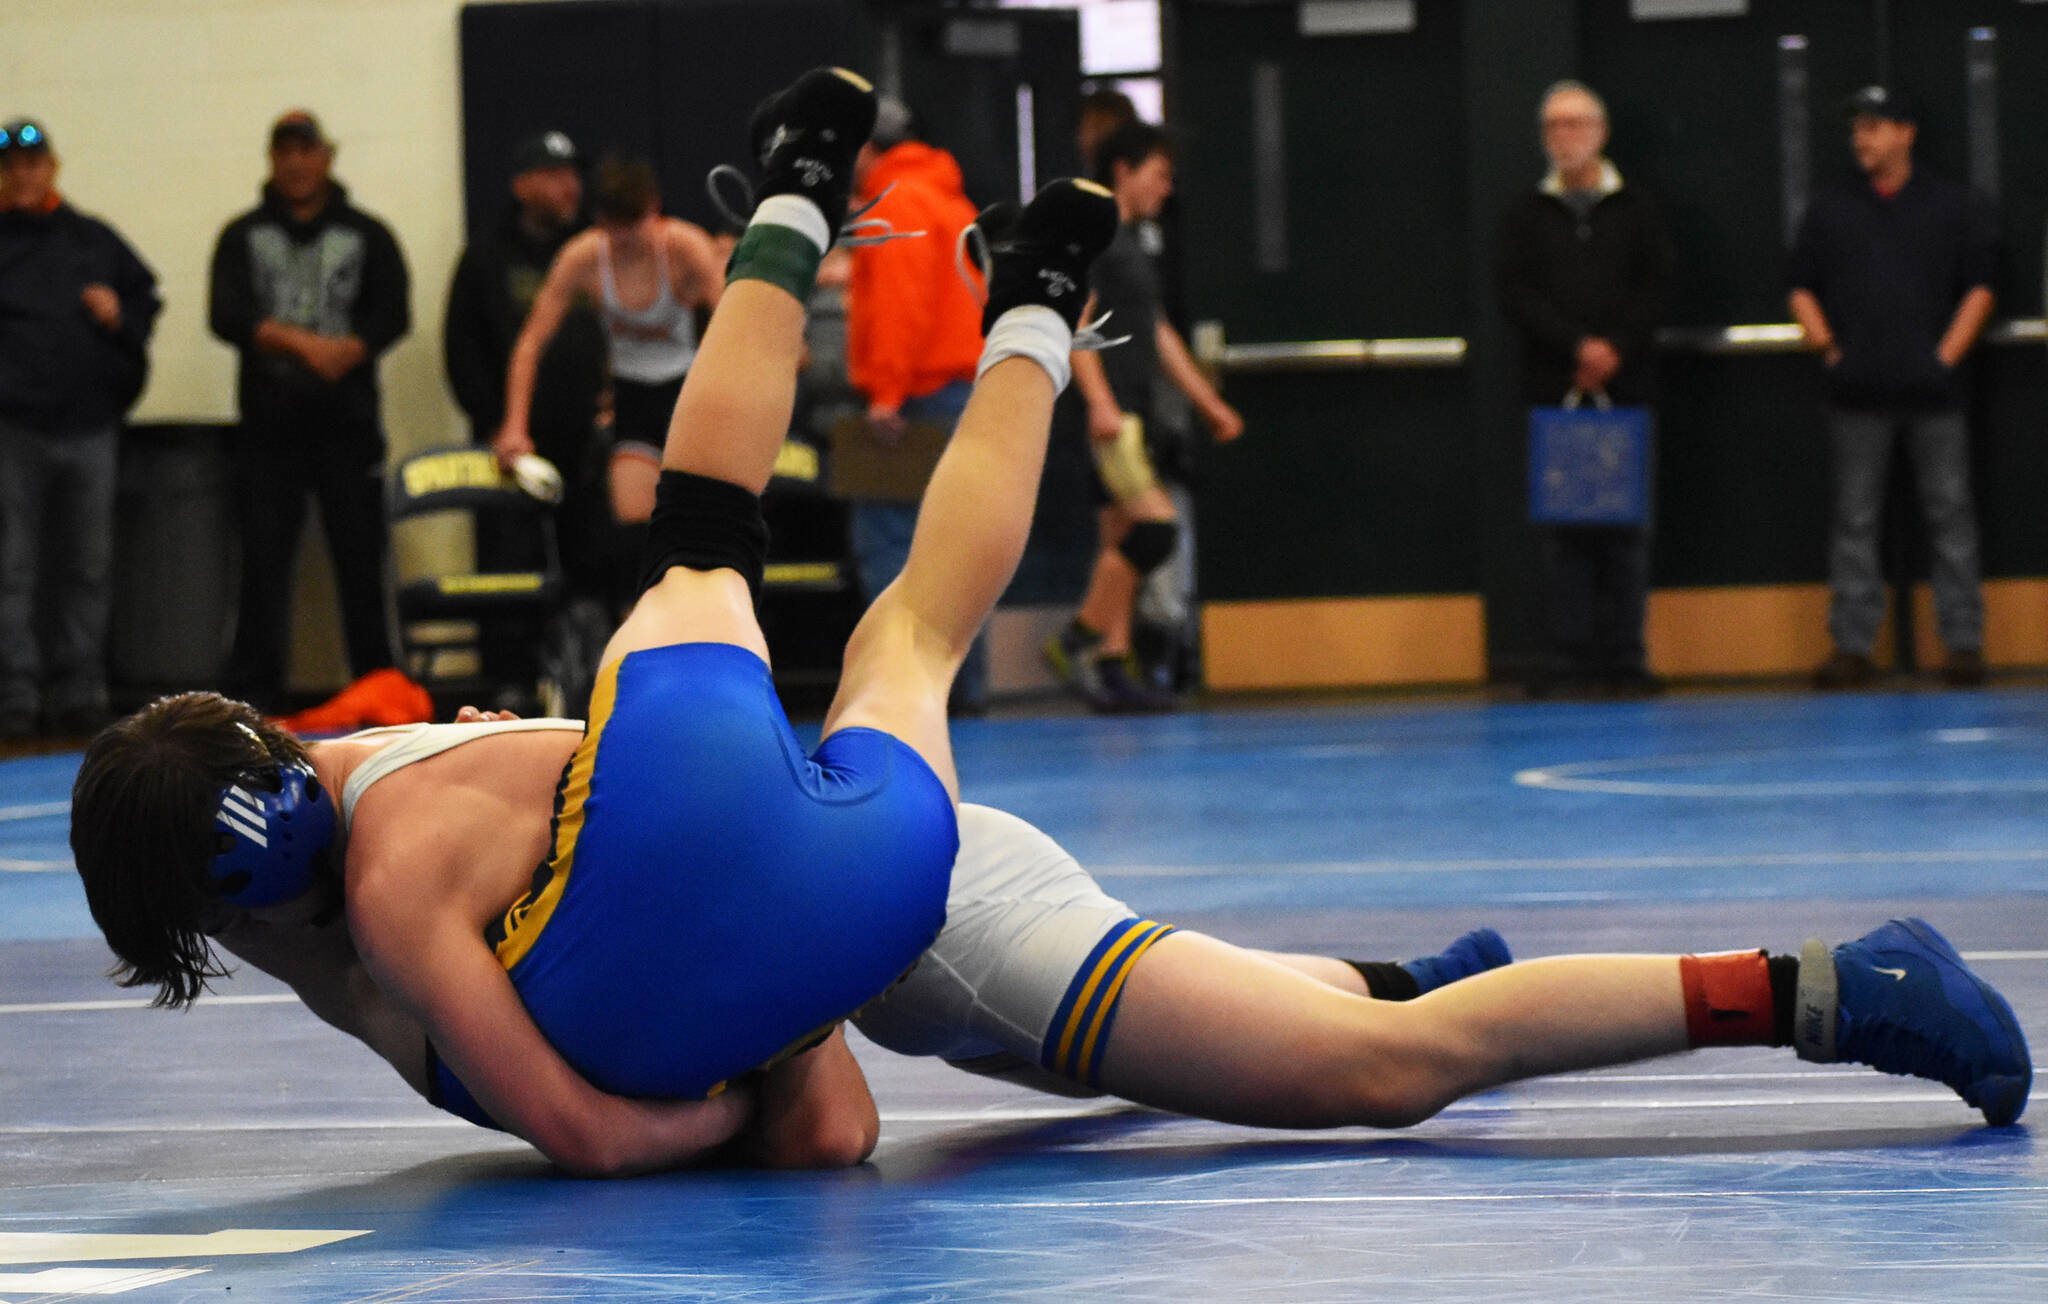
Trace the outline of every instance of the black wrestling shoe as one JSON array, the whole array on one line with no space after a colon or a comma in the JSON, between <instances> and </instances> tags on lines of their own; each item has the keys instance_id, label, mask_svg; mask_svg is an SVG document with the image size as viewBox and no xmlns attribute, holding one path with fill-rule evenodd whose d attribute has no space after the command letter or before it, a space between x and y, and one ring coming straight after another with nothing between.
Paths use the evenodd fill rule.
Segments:
<instances>
[{"instance_id":1,"label":"black wrestling shoe","mask_svg":"<svg viewBox=\"0 0 2048 1304\"><path fill-rule=\"evenodd\" d=\"M1075 329L1087 299L1087 271L1094 260L1114 239L1120 222L1117 206L1109 190L1090 181L1065 178L1048 183L1024 208L1005 203L985 208L974 223L985 240L990 262L986 269L988 296L981 325L985 335L1003 313L1014 307L1035 304L1050 307Z\"/></svg>"},{"instance_id":2,"label":"black wrestling shoe","mask_svg":"<svg viewBox=\"0 0 2048 1304\"><path fill-rule=\"evenodd\" d=\"M752 192L757 199L779 194L794 194L810 199L822 212L830 230L837 232L845 219L853 178L855 156L872 133L877 111L876 96L870 82L843 68L818 68L807 73L757 106L750 123L750 141L762 176Z\"/></svg>"}]
</instances>

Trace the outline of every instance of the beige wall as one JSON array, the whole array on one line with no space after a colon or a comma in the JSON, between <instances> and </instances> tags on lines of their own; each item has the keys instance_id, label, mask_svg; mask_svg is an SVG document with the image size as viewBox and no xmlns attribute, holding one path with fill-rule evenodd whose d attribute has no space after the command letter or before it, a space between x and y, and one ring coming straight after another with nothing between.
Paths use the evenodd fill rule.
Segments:
<instances>
[{"instance_id":1,"label":"beige wall","mask_svg":"<svg viewBox=\"0 0 2048 1304\"><path fill-rule=\"evenodd\" d=\"M412 275L414 329L384 359L385 416L398 453L466 434L442 377L439 332L446 287L461 243L462 213L457 0L0 0L0 116L34 115L50 130L62 162L60 187L75 204L112 222L157 272L166 304L153 345L153 374L136 419L225 419L233 416L234 355L206 330L207 266L214 240L224 222L254 203L265 168L266 127L285 108L309 107L339 144L336 171L356 200L395 230Z\"/></svg>"}]
</instances>

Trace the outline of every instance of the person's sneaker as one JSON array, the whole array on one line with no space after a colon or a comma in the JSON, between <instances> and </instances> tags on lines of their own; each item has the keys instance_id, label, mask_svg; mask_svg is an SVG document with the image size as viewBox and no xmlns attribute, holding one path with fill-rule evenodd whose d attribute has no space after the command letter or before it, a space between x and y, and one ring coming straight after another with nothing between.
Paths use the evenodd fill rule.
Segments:
<instances>
[{"instance_id":1,"label":"person's sneaker","mask_svg":"<svg viewBox=\"0 0 2048 1304\"><path fill-rule=\"evenodd\" d=\"M1947 656L1942 669L1942 679L1949 687L1970 688L1983 686L1986 680L1986 666L1981 652L1973 649L1951 651Z\"/></svg>"},{"instance_id":2,"label":"person's sneaker","mask_svg":"<svg viewBox=\"0 0 2048 1304\"><path fill-rule=\"evenodd\" d=\"M1823 690L1841 690L1865 687L1876 679L1876 668L1870 657L1837 650L1814 673L1812 681L1815 688Z\"/></svg>"},{"instance_id":3,"label":"person's sneaker","mask_svg":"<svg viewBox=\"0 0 2048 1304\"><path fill-rule=\"evenodd\" d=\"M1415 978L1421 995L1472 975L1512 963L1513 956L1503 938L1493 928L1478 928L1458 938L1439 954L1402 962L1399 967Z\"/></svg>"},{"instance_id":4,"label":"person's sneaker","mask_svg":"<svg viewBox=\"0 0 2048 1304\"><path fill-rule=\"evenodd\" d=\"M1100 714L1161 714L1177 710L1181 702L1174 694L1147 681L1135 671L1127 656L1099 657L1094 662L1095 689L1089 698L1091 709Z\"/></svg>"},{"instance_id":5,"label":"person's sneaker","mask_svg":"<svg viewBox=\"0 0 2048 1304\"><path fill-rule=\"evenodd\" d=\"M1010 308L1034 304L1050 307L1075 329L1087 298L1088 268L1115 237L1120 216L1112 193L1096 183L1069 177L1049 182L1025 207L999 203L981 211L975 222L985 240L990 263L986 271L988 296L981 324L985 335Z\"/></svg>"},{"instance_id":6,"label":"person's sneaker","mask_svg":"<svg viewBox=\"0 0 2048 1304\"><path fill-rule=\"evenodd\" d=\"M1080 696L1091 701L1100 693L1096 672L1096 652L1102 636L1071 620L1061 631L1048 640L1041 649L1046 664L1065 686Z\"/></svg>"},{"instance_id":7,"label":"person's sneaker","mask_svg":"<svg viewBox=\"0 0 2048 1304\"><path fill-rule=\"evenodd\" d=\"M790 86L760 102L750 121L750 141L762 176L753 191L757 199L779 194L796 194L813 201L823 214L830 230L836 233L844 221L853 182L854 158L873 130L878 104L870 82L844 68L818 68L804 74Z\"/></svg>"},{"instance_id":8,"label":"person's sneaker","mask_svg":"<svg viewBox=\"0 0 2048 1304\"><path fill-rule=\"evenodd\" d=\"M1858 940L1827 949L1818 939L1807 942L1801 956L1793 1043L1801 1058L1821 1062L1855 1061L1889 1074L1918 1076L1942 1082L1983 1113L1991 1126L2011 1124L2023 1113L2032 1082L2028 1047L2010 1006L1998 992L1971 971L1949 942L1923 919L1892 920Z\"/></svg>"}]
</instances>

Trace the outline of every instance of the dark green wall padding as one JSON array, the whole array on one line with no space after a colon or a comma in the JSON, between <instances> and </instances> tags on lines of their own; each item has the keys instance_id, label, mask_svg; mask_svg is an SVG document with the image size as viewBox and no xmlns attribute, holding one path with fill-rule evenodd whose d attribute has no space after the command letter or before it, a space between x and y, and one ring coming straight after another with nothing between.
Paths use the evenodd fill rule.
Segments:
<instances>
[{"instance_id":1,"label":"dark green wall padding","mask_svg":"<svg viewBox=\"0 0 2048 1304\"><path fill-rule=\"evenodd\" d=\"M1208 452L1202 506L1204 598L1215 600L1478 591L1486 597L1493 673L1511 677L1538 646L1533 536L1526 522L1521 416L1514 404L1514 345L1493 301L1490 262L1499 212L1544 169L1535 129L1536 100L1553 79L1579 76L1608 98L1616 164L1661 199L1681 250L1681 274L1672 324L1711 327L1785 319L1777 61L1781 36L1806 36L1814 185L1836 182L1852 170L1839 103L1854 88L1889 73L1927 105L1918 161L1954 177L1967 175L1964 36L1975 25L1997 29L2002 233L1999 316L2039 315L2048 171L2048 77L2048 6L2012 0L1752 0L1742 18L1636 22L1626 0L1420 0L1417 31L1397 35L1306 38L1296 34L1296 6L1184 3L1171 7L1169 113L1179 137L1190 318L1222 320L1232 341L1444 335L1468 338L1467 365L1455 370L1235 377L1228 389L1249 423L1241 443ZM1667 357L1658 441L1657 586L1814 582L1824 578L1828 479L1816 365L1805 356ZM2037 348L1980 349L1973 412L1987 575L2048 574L2048 515L2037 507L2048 481L2048 361ZM1275 62L1285 82L1288 267L1275 273L1256 268L1250 115L1252 66Z\"/></svg>"}]
</instances>

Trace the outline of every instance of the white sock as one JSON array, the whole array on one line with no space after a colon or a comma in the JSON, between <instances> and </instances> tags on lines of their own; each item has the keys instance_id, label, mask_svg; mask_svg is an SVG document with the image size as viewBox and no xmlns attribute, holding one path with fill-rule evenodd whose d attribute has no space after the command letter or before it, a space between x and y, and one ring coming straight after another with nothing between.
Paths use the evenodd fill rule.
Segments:
<instances>
[{"instance_id":1,"label":"white sock","mask_svg":"<svg viewBox=\"0 0 2048 1304\"><path fill-rule=\"evenodd\" d=\"M811 241L822 255L832 244L832 232L818 204L801 195L779 194L770 196L760 201L749 225L770 224L794 229Z\"/></svg>"},{"instance_id":2,"label":"white sock","mask_svg":"<svg viewBox=\"0 0 2048 1304\"><path fill-rule=\"evenodd\" d=\"M1056 394L1064 390L1070 380L1073 333L1059 313L1045 305L1027 304L1005 311L988 333L977 371L977 379L999 361L1011 357L1024 357L1039 364L1053 381Z\"/></svg>"}]
</instances>

